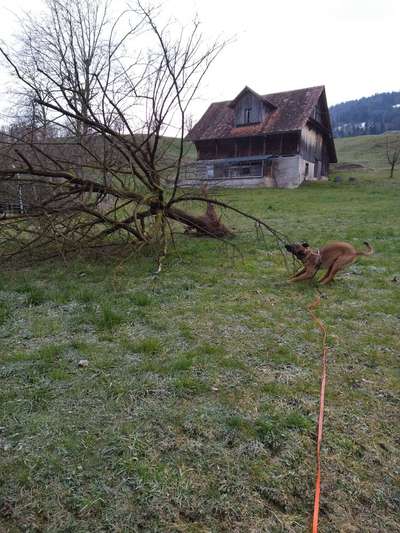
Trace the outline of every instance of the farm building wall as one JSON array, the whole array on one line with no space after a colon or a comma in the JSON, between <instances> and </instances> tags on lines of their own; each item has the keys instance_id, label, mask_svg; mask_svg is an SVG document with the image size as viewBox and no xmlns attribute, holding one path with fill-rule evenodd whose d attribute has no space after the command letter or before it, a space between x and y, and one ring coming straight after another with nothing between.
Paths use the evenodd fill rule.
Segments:
<instances>
[{"instance_id":1,"label":"farm building wall","mask_svg":"<svg viewBox=\"0 0 400 533\"><path fill-rule=\"evenodd\" d=\"M197 141L195 143L198 160L205 160L266 155L292 155L299 152L300 144L300 132L295 131L282 134L277 134L266 136L259 136Z\"/></svg>"},{"instance_id":2,"label":"farm building wall","mask_svg":"<svg viewBox=\"0 0 400 533\"><path fill-rule=\"evenodd\" d=\"M296 188L304 181L304 177L301 176L300 169L300 156L298 155L288 157L279 157L273 160L272 179L273 186L280 188Z\"/></svg>"},{"instance_id":3,"label":"farm building wall","mask_svg":"<svg viewBox=\"0 0 400 533\"><path fill-rule=\"evenodd\" d=\"M301 130L300 151L302 158L309 164L305 168L305 177L310 180L319 179L322 177L327 177L329 168L329 157L325 138L321 133L310 127L306 126Z\"/></svg>"},{"instance_id":4,"label":"farm building wall","mask_svg":"<svg viewBox=\"0 0 400 533\"><path fill-rule=\"evenodd\" d=\"M322 179L327 176L329 159L326 140L324 136L317 128L307 125L302 130L261 136L203 140L195 141L198 157L198 161L186 169L186 175L182 182L182 186L197 186L206 180L211 185L230 187L264 187L295 188L305 181L310 181Z\"/></svg>"},{"instance_id":5,"label":"farm building wall","mask_svg":"<svg viewBox=\"0 0 400 533\"><path fill-rule=\"evenodd\" d=\"M262 160L262 171L255 175L239 176L230 176L222 175L218 172L219 166L223 164L221 160L202 160L187 166L182 173L182 179L180 185L183 187L198 187L205 182L212 186L230 187L234 188L259 187L296 188L304 181L305 162L299 154L285 157L281 156ZM248 163L255 164L255 160Z\"/></svg>"}]
</instances>

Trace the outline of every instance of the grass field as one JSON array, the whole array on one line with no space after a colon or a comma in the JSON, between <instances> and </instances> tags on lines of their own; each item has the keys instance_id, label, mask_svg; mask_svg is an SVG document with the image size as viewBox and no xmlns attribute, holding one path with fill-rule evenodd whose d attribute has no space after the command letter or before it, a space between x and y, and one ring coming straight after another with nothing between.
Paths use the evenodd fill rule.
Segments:
<instances>
[{"instance_id":1,"label":"grass field","mask_svg":"<svg viewBox=\"0 0 400 533\"><path fill-rule=\"evenodd\" d=\"M389 147L394 147L400 144L400 133L394 132L387 133L382 135L373 135L334 139L338 155L339 163L339 169L336 169L334 165L331 170L331 175L339 175L343 177L356 177L360 175L364 181L367 179L374 181L378 178L384 176L389 177L389 166L386 155L387 141L389 141ZM340 170L340 163L350 163L359 165L364 168L354 169ZM394 175L400 178L400 170L399 166Z\"/></svg>"},{"instance_id":2,"label":"grass field","mask_svg":"<svg viewBox=\"0 0 400 533\"><path fill-rule=\"evenodd\" d=\"M236 228L239 253L228 244L179 236L160 276L154 276L155 264L151 250L121 262L115 259L56 261L21 270L3 271L0 276L1 410L0 431L0 531L87 532L305 532L309 526L313 502L316 419L318 408L321 338L306 309L316 295L316 284L288 284L284 263L272 240L257 238L252 224L227 213L224 220ZM400 179L384 180L385 171L377 169L374 180L357 170L358 182L312 184L296 190L223 191L223 198L258 215L297 240L304 239L317 246L329 239L349 240L360 248L366 239L376 248L375 256L361 259L324 291L319 313L329 329L329 372L322 468L321 532L400 532L399 435L400 267L398 259L400 240L398 223ZM80 359L88 360L88 366L78 367Z\"/></svg>"}]
</instances>

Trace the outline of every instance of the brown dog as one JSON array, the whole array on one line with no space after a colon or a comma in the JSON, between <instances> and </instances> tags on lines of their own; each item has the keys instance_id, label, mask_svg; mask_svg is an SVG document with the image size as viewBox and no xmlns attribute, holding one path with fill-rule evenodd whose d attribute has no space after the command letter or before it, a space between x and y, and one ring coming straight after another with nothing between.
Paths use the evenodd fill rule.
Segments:
<instances>
[{"instance_id":1,"label":"brown dog","mask_svg":"<svg viewBox=\"0 0 400 533\"><path fill-rule=\"evenodd\" d=\"M354 262L358 256L368 256L374 253L373 248L367 242L363 242L367 248L367 252L358 252L350 243L342 242L332 242L317 250L311 249L308 243L296 244L288 244L284 247L304 264L304 268L288 280L291 282L312 279L320 268L328 269L326 273L319 281L322 284L326 284L333 280L338 271L343 269Z\"/></svg>"}]
</instances>

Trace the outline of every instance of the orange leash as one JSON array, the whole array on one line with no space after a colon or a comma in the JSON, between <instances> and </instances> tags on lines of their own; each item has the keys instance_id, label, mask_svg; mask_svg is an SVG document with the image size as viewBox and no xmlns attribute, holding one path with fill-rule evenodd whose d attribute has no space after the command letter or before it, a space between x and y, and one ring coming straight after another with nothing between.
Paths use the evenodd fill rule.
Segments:
<instances>
[{"instance_id":1,"label":"orange leash","mask_svg":"<svg viewBox=\"0 0 400 533\"><path fill-rule=\"evenodd\" d=\"M317 437L316 460L316 481L314 503L314 507L312 527L312 533L318 533L319 510L320 498L321 467L320 462L320 454L323 430L324 414L325 392L327 376L327 358L328 354L327 339L327 330L324 324L315 313L315 309L320 305L320 297L318 294L316 298L308 307L309 311L312 318L322 333L322 369L320 391L320 404L318 421L317 426Z\"/></svg>"}]
</instances>

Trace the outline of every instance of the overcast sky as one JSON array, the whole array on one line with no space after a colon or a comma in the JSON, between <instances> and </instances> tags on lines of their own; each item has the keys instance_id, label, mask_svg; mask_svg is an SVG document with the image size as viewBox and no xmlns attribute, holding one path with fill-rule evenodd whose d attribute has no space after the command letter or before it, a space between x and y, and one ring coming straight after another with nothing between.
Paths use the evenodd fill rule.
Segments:
<instances>
[{"instance_id":1,"label":"overcast sky","mask_svg":"<svg viewBox=\"0 0 400 533\"><path fill-rule=\"evenodd\" d=\"M197 120L212 101L233 99L246 84L261 94L325 84L329 105L379 92L400 90L399 55L400 0L246 0L164 0L164 10L170 15L187 22L197 12L207 34L213 37L221 34L225 37L234 37L233 43L228 46L216 62L202 87L200 97L191 110ZM42 0L0 0L0 38L7 42L18 29L13 13L19 13L23 10L38 10ZM4 88L4 65L0 63L0 82ZM114 7L127 4L122 0L111 0ZM3 105L7 96L0 89L0 95Z\"/></svg>"}]
</instances>

